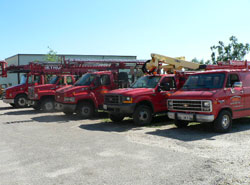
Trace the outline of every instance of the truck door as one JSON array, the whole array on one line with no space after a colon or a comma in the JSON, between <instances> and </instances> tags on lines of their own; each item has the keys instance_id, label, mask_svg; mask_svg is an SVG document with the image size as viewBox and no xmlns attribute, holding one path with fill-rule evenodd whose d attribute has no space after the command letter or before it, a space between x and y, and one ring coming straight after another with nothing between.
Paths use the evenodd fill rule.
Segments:
<instances>
[{"instance_id":1,"label":"truck door","mask_svg":"<svg viewBox=\"0 0 250 185\"><path fill-rule=\"evenodd\" d=\"M235 118L244 116L244 107L245 109L244 102L244 92L242 87L233 87L234 83L236 82L240 82L240 79L238 74L236 73L232 73L228 75L226 85L226 99L227 103L233 111L233 117Z\"/></svg>"},{"instance_id":2,"label":"truck door","mask_svg":"<svg viewBox=\"0 0 250 185\"><path fill-rule=\"evenodd\" d=\"M174 90L176 87L176 85L174 77L164 77L161 81L158 87L157 87L155 95L152 96L153 102L151 103L155 104L155 111L158 112L165 111L167 110L166 101L166 95L169 91L168 92L166 88L165 90L165 87L169 87L170 89L170 91L174 91Z\"/></svg>"},{"instance_id":3,"label":"truck door","mask_svg":"<svg viewBox=\"0 0 250 185\"><path fill-rule=\"evenodd\" d=\"M57 76L57 80L54 90L55 88L55 90L60 88L64 86L65 84L66 86L65 77L66 76Z\"/></svg>"},{"instance_id":4,"label":"truck door","mask_svg":"<svg viewBox=\"0 0 250 185\"><path fill-rule=\"evenodd\" d=\"M95 95L97 102L98 100L98 105L102 105L104 101L104 97L105 93L107 93L110 89L111 91L111 82L110 75L106 74L102 74L104 75L101 75L96 78L97 84L99 84L98 87L96 87L93 91L93 92Z\"/></svg>"}]
</instances>

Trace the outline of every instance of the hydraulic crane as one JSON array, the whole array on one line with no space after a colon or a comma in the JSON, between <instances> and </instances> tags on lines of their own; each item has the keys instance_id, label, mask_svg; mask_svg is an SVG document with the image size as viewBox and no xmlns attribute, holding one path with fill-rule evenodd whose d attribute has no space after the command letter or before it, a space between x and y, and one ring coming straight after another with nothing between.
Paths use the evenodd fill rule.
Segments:
<instances>
[{"instance_id":1,"label":"hydraulic crane","mask_svg":"<svg viewBox=\"0 0 250 185\"><path fill-rule=\"evenodd\" d=\"M185 57L183 57L173 58L162 55L152 53L151 55L152 59L147 61L143 67L144 74L145 73L146 73L150 74L154 72L159 73L159 72L162 68L165 72L172 73L176 70L181 70L184 68L194 70L201 69L205 69L205 66L207 65L202 65L197 63L186 61L185 62ZM167 65L162 65L165 64Z\"/></svg>"}]
</instances>

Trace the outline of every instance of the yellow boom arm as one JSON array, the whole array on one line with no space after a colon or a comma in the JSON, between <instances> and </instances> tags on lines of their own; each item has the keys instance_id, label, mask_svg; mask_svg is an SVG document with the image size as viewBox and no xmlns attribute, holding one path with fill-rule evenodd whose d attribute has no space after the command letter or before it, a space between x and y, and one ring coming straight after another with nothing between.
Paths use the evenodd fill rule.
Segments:
<instances>
[{"instance_id":1,"label":"yellow boom arm","mask_svg":"<svg viewBox=\"0 0 250 185\"><path fill-rule=\"evenodd\" d=\"M200 65L201 64L199 64L192 62L185 61L185 57L183 57L173 58L157 54L151 54L152 60L151 59L146 65L147 70L151 71L153 70L164 69L165 71L169 71L173 72L173 70L180 70L184 68L193 69L199 69ZM162 63L163 64L168 64L166 65L162 65L160 66L158 65Z\"/></svg>"}]
</instances>

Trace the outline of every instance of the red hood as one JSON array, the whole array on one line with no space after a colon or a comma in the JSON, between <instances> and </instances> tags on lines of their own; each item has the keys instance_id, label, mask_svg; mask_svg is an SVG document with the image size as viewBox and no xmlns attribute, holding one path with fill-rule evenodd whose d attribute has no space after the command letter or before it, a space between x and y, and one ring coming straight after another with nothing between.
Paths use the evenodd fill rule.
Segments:
<instances>
[{"instance_id":1,"label":"red hood","mask_svg":"<svg viewBox=\"0 0 250 185\"><path fill-rule=\"evenodd\" d=\"M5 89L6 91L11 90L20 89L21 88L25 88L26 86L26 84L22 84L20 85L21 84L18 85L9 87Z\"/></svg>"},{"instance_id":2,"label":"red hood","mask_svg":"<svg viewBox=\"0 0 250 185\"><path fill-rule=\"evenodd\" d=\"M89 86L66 86L68 87L63 87L57 90L56 92L61 93L69 93L83 91L89 89Z\"/></svg>"},{"instance_id":3,"label":"red hood","mask_svg":"<svg viewBox=\"0 0 250 185\"><path fill-rule=\"evenodd\" d=\"M118 94L126 96L130 96L133 97L139 95L152 94L155 89L147 88L127 88L125 89L118 89L110 91L109 90L109 94Z\"/></svg>"},{"instance_id":4,"label":"red hood","mask_svg":"<svg viewBox=\"0 0 250 185\"><path fill-rule=\"evenodd\" d=\"M204 91L206 90L201 91L203 90L197 91L184 91L181 90L177 91L170 96L171 99L198 99L211 98L220 90L212 90Z\"/></svg>"}]
</instances>

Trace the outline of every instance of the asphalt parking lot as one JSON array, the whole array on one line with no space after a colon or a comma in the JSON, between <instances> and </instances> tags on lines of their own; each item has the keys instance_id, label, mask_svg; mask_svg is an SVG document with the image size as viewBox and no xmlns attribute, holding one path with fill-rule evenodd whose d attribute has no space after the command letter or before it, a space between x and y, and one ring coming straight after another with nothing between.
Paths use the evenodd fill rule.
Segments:
<instances>
[{"instance_id":1,"label":"asphalt parking lot","mask_svg":"<svg viewBox=\"0 0 250 185\"><path fill-rule=\"evenodd\" d=\"M144 127L135 127L130 119L118 124L111 123L105 114L101 113L95 118L90 120L81 120L73 116L66 116L61 113L41 113L30 108L22 109L14 109L0 100L0 185L53 185L103 184L142 185L155 184L245 184L250 185L250 117L234 121L232 132L225 134L215 134L207 124L194 124L184 129L178 129L164 116L155 118L152 125Z\"/></svg>"}]
</instances>

